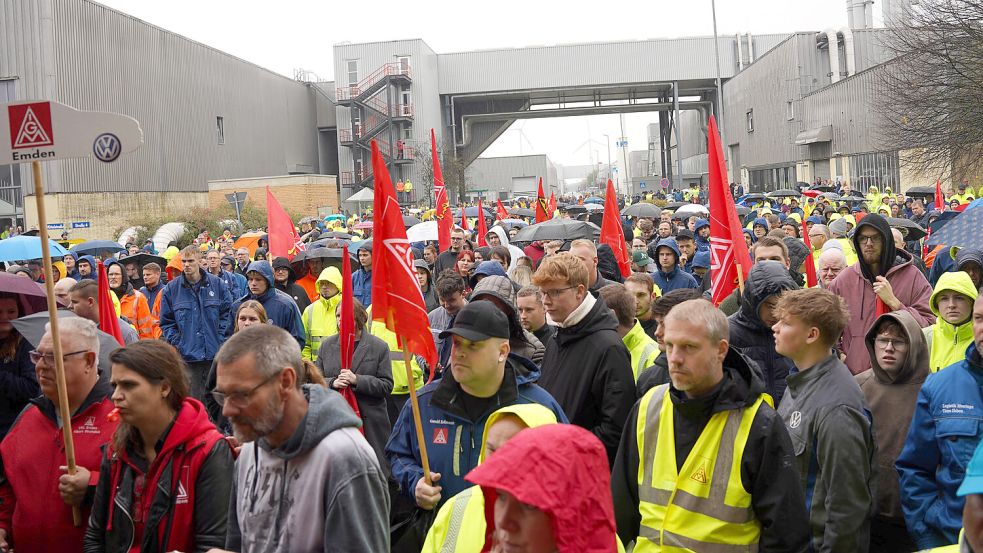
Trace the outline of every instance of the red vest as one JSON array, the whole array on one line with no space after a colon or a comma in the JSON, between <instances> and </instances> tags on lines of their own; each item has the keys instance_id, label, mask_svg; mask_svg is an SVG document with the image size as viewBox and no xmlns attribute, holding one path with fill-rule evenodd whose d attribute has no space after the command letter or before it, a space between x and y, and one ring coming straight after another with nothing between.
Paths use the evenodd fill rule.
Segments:
<instances>
[{"instance_id":1,"label":"red vest","mask_svg":"<svg viewBox=\"0 0 983 553\"><path fill-rule=\"evenodd\" d=\"M72 509L64 503L58 490L59 468L66 463L61 429L35 405L31 405L22 414L0 445L0 449L6 481L0 484L0 526L13 538L13 545L18 553L62 551L81 551L83 539L89 516L89 508L82 508L82 524L78 528L73 525ZM107 421L107 416L114 406L108 396L99 401L91 404L71 419L77 465L84 467L91 472L90 485L98 483L102 448L110 439L118 423Z\"/></svg>"}]
</instances>

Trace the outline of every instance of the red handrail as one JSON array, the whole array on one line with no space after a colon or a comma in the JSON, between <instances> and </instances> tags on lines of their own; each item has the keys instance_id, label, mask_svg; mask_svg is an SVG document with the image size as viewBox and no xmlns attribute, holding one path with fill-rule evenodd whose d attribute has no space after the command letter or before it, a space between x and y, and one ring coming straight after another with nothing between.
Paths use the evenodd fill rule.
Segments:
<instances>
[{"instance_id":1,"label":"red handrail","mask_svg":"<svg viewBox=\"0 0 983 553\"><path fill-rule=\"evenodd\" d=\"M337 88L336 96L337 100L347 100L359 96L362 91L370 88L383 78L392 75L402 75L411 76L410 65L399 62L390 62L383 65L357 83Z\"/></svg>"}]
</instances>

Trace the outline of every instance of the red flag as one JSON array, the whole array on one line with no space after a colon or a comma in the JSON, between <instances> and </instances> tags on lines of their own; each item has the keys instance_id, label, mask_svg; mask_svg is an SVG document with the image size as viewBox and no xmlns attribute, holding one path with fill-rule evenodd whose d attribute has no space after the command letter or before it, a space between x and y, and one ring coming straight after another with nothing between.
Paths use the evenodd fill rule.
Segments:
<instances>
[{"instance_id":1,"label":"red flag","mask_svg":"<svg viewBox=\"0 0 983 553\"><path fill-rule=\"evenodd\" d=\"M461 228L465 230L466 231L470 231L469 225L466 216L466 206L461 206L462 213Z\"/></svg>"},{"instance_id":2,"label":"red flag","mask_svg":"<svg viewBox=\"0 0 983 553\"><path fill-rule=\"evenodd\" d=\"M944 210L945 204L944 195L941 189L941 182L938 178L935 187L935 209L941 212Z\"/></svg>"},{"instance_id":3,"label":"red flag","mask_svg":"<svg viewBox=\"0 0 983 553\"><path fill-rule=\"evenodd\" d=\"M818 278L815 263L815 259L813 255L813 249L809 235L807 225L805 220L803 220L801 225L803 234L803 240L809 252L805 260L805 267L806 283L809 288L816 286L818 282Z\"/></svg>"},{"instance_id":4,"label":"red flag","mask_svg":"<svg viewBox=\"0 0 983 553\"><path fill-rule=\"evenodd\" d=\"M891 312L891 311L886 304L880 297L881 296L876 296L875 311L875 319L886 313Z\"/></svg>"},{"instance_id":5,"label":"red flag","mask_svg":"<svg viewBox=\"0 0 983 553\"><path fill-rule=\"evenodd\" d=\"M450 234L453 227L453 221L449 205L445 186L439 161L435 139L434 130L431 128L432 156L435 200L435 217L438 223L438 239L440 252L446 251L450 248L451 242Z\"/></svg>"},{"instance_id":6,"label":"red flag","mask_svg":"<svg viewBox=\"0 0 983 553\"><path fill-rule=\"evenodd\" d=\"M547 211L549 218L553 218L556 210L556 205L557 205L555 197L555 193L551 191L551 193L547 207Z\"/></svg>"},{"instance_id":7,"label":"red flag","mask_svg":"<svg viewBox=\"0 0 983 553\"><path fill-rule=\"evenodd\" d=\"M354 302L351 270L348 245L343 244L342 275L342 296L340 306L341 312L339 333L340 345L340 362L342 371L351 371L355 345L355 337L356 333L354 315ZM341 394L357 416L361 417L354 393L349 386L340 390ZM365 429L359 428L364 433Z\"/></svg>"},{"instance_id":8,"label":"red flag","mask_svg":"<svg viewBox=\"0 0 983 553\"><path fill-rule=\"evenodd\" d=\"M270 258L283 257L291 259L300 251L304 251L305 247L290 218L267 186L268 236Z\"/></svg>"},{"instance_id":9,"label":"red flag","mask_svg":"<svg viewBox=\"0 0 983 553\"><path fill-rule=\"evenodd\" d=\"M542 179L540 176L539 180L535 216L535 222L539 223L547 221L550 217L548 211L547 201L544 194Z\"/></svg>"},{"instance_id":10,"label":"red flag","mask_svg":"<svg viewBox=\"0 0 983 553\"><path fill-rule=\"evenodd\" d=\"M715 118L711 115L708 128L709 203L711 236L710 241L712 289L712 302L717 306L738 287L738 268L746 276L750 269L751 263L741 224L736 212L736 206L730 191L722 148Z\"/></svg>"},{"instance_id":11,"label":"red flag","mask_svg":"<svg viewBox=\"0 0 983 553\"><path fill-rule=\"evenodd\" d=\"M125 345L120 328L119 318L116 313L114 305L110 295L110 289L106 270L101 260L97 260L98 282L98 293L99 329L115 338L121 345Z\"/></svg>"},{"instance_id":12,"label":"red flag","mask_svg":"<svg viewBox=\"0 0 983 553\"><path fill-rule=\"evenodd\" d=\"M487 225L481 199L479 197L478 204L478 214L477 233L478 231L477 243L480 248L488 245L485 236L488 232Z\"/></svg>"},{"instance_id":13,"label":"red flag","mask_svg":"<svg viewBox=\"0 0 983 553\"><path fill-rule=\"evenodd\" d=\"M503 204L500 198L497 202L496 220L501 220L508 219L509 215Z\"/></svg>"},{"instance_id":14,"label":"red flag","mask_svg":"<svg viewBox=\"0 0 983 553\"><path fill-rule=\"evenodd\" d=\"M623 278L631 275L630 260L621 223L616 194L612 181L608 180L600 237L599 242L603 244L607 244L612 248Z\"/></svg>"},{"instance_id":15,"label":"red flag","mask_svg":"<svg viewBox=\"0 0 983 553\"><path fill-rule=\"evenodd\" d=\"M374 273L386 277L373 279L372 290L372 315L374 320L383 321L388 329L395 333L400 344L405 344L409 351L424 358L431 368L436 366L437 356L435 345L429 326L428 314L418 282L411 249L406 234L400 209L387 168L374 139L371 143L375 187L374 191L373 266Z\"/></svg>"}]
</instances>

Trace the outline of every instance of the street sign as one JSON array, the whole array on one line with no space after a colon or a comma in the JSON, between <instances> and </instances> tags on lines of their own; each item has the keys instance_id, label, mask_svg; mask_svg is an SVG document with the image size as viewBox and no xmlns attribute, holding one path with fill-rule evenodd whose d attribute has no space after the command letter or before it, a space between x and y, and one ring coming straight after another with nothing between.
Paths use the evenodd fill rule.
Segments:
<instances>
[{"instance_id":1,"label":"street sign","mask_svg":"<svg viewBox=\"0 0 983 553\"><path fill-rule=\"evenodd\" d=\"M645 189L646 187L646 183L643 181L642 180L639 184L639 186L641 189Z\"/></svg>"},{"instance_id":2,"label":"street sign","mask_svg":"<svg viewBox=\"0 0 983 553\"><path fill-rule=\"evenodd\" d=\"M64 223L48 223L46 227L50 230L62 230L66 227Z\"/></svg>"},{"instance_id":3,"label":"street sign","mask_svg":"<svg viewBox=\"0 0 983 553\"><path fill-rule=\"evenodd\" d=\"M664 177L660 180L660 187L664 188L664 189L669 187L670 183L669 179Z\"/></svg>"},{"instance_id":4,"label":"street sign","mask_svg":"<svg viewBox=\"0 0 983 553\"><path fill-rule=\"evenodd\" d=\"M71 223L71 228L74 229L85 229L90 228L91 224L90 222L86 221L77 221Z\"/></svg>"},{"instance_id":5,"label":"street sign","mask_svg":"<svg viewBox=\"0 0 983 553\"><path fill-rule=\"evenodd\" d=\"M235 193L225 195L225 197L230 204L236 211L236 217L241 227L241 209L244 204L247 194L247 192L233 192Z\"/></svg>"},{"instance_id":6,"label":"street sign","mask_svg":"<svg viewBox=\"0 0 983 553\"><path fill-rule=\"evenodd\" d=\"M139 124L135 119L124 115L102 112L79 111L69 106L53 101L29 101L0 105L0 165L38 161L85 157L92 157L107 163L114 162L121 154L135 150L143 144L143 134Z\"/></svg>"}]
</instances>

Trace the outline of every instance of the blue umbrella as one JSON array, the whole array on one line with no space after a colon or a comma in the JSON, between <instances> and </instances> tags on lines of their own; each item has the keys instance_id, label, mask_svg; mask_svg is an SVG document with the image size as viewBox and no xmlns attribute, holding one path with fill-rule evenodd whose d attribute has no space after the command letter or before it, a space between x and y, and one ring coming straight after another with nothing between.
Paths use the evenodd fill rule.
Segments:
<instances>
[{"instance_id":1,"label":"blue umbrella","mask_svg":"<svg viewBox=\"0 0 983 553\"><path fill-rule=\"evenodd\" d=\"M585 199L584 201L585 205L587 203L600 204L604 204L604 199L599 197L593 196Z\"/></svg>"},{"instance_id":2,"label":"blue umbrella","mask_svg":"<svg viewBox=\"0 0 983 553\"><path fill-rule=\"evenodd\" d=\"M980 231L983 227L983 208L967 209L947 223L937 231L933 233L928 241L928 246L941 245L983 249L983 235Z\"/></svg>"},{"instance_id":3,"label":"blue umbrella","mask_svg":"<svg viewBox=\"0 0 983 553\"><path fill-rule=\"evenodd\" d=\"M83 255L97 255L103 252L117 253L126 250L122 245L110 240L91 240L76 245L70 249L74 252Z\"/></svg>"},{"instance_id":4,"label":"blue umbrella","mask_svg":"<svg viewBox=\"0 0 983 553\"><path fill-rule=\"evenodd\" d=\"M478 217L478 206L469 206L464 208L464 212L466 217ZM486 217L494 216L494 212L490 209L486 207L483 207L483 211ZM455 217L461 217L461 208L457 208L452 211L452 215Z\"/></svg>"},{"instance_id":5,"label":"blue umbrella","mask_svg":"<svg viewBox=\"0 0 983 553\"><path fill-rule=\"evenodd\" d=\"M38 259L42 258L42 245L40 237L34 236L18 236L16 237L0 240L0 262ZM62 257L70 252L55 242L49 239L49 249L51 257Z\"/></svg>"}]
</instances>

